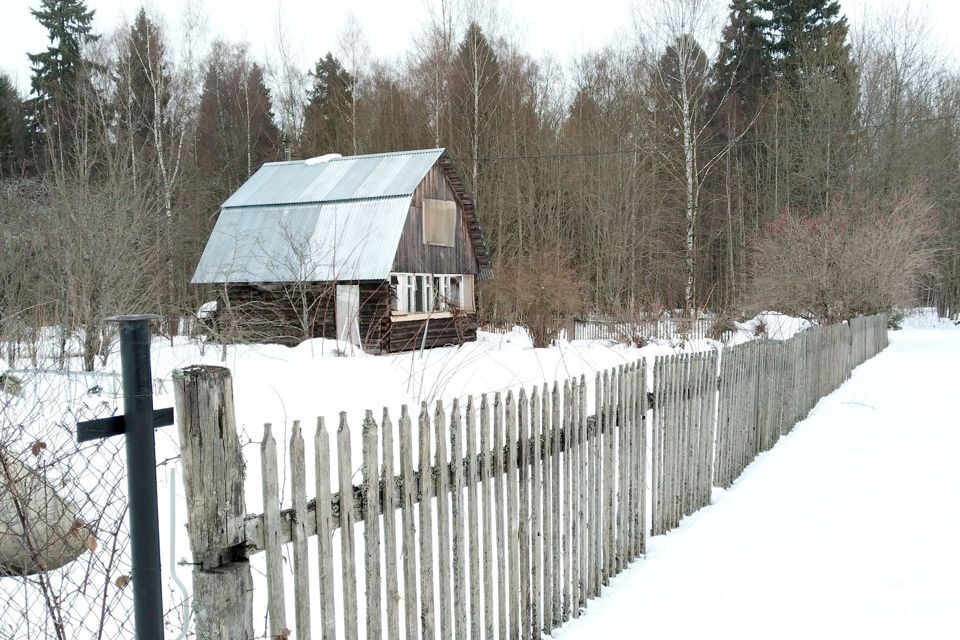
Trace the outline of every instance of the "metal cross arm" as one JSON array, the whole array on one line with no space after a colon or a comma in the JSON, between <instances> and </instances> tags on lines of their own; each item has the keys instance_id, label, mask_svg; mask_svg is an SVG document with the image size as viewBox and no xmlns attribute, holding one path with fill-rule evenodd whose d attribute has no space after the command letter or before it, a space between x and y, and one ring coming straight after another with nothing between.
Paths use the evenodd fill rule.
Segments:
<instances>
[{"instance_id":1,"label":"metal cross arm","mask_svg":"<svg viewBox=\"0 0 960 640\"><path fill-rule=\"evenodd\" d=\"M125 419L123 414L111 417L86 421L77 423L77 441L82 442L111 437L117 435L123 435L126 431ZM153 410L153 427L158 428L174 424L174 408L165 408Z\"/></svg>"}]
</instances>

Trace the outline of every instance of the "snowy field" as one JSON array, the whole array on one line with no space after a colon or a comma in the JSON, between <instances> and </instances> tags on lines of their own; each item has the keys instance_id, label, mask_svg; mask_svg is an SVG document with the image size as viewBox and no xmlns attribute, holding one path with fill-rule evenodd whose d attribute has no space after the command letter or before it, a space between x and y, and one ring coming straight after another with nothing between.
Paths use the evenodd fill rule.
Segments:
<instances>
[{"instance_id":1,"label":"snowy field","mask_svg":"<svg viewBox=\"0 0 960 640\"><path fill-rule=\"evenodd\" d=\"M886 621L884 570L906 595L896 606L927 602L914 580L941 579L945 574L926 574L917 553L932 553L941 537L904 548L893 539L916 529L910 524L950 517L953 528L937 525L928 535L957 531L957 481L947 473L946 452L958 450L956 436L949 442L932 433L916 442L897 437L904 425L934 429L958 424L944 405L950 383L949 358L960 363L960 332L910 330L891 334L893 347L859 368L846 386L818 406L813 415L771 452L757 461L727 495L714 494L718 504L685 521L677 532L651 539L649 555L617 579L600 600L590 602L585 617L558 631L557 638L591 638L641 629L666 631L668 637L697 637L699 629L734 628L771 618L802 618L805 625L866 621ZM561 342L549 349L534 349L523 330L502 335L481 333L477 342L461 346L385 356L341 355L334 341L312 340L294 348L271 345L229 346L226 351L183 338L154 340L152 361L157 407L173 406L172 370L196 363L229 366L233 376L237 420L246 464L247 512L261 512L259 448L263 422L271 422L283 461L293 419L303 421L305 440L311 442L316 418L321 415L334 430L339 412L346 412L353 428L354 452L360 451L360 424L364 411L389 408L395 422L403 403L415 411L421 402L465 400L468 395L521 389L585 374L589 381L597 371L661 354L719 348L717 341L658 341L641 349L611 340ZM40 373L25 376L22 396L4 400L3 424L24 424L17 438L26 447L37 437L50 444L38 463L57 452L59 440L70 440L75 419L105 415L119 409L119 359L115 353L97 375ZM190 592L190 568L169 562L189 560L184 489L178 480L170 484L171 468L180 476L176 427L157 430L158 481L166 606L175 608L169 632L181 629L179 604ZM752 339L761 320L769 337L785 340L810 323L772 313L742 323L732 343ZM86 467L72 467L66 472L78 486L98 483L96 460ZM928 314L906 319L906 327L954 328ZM879 612L857 611L849 596L837 597L849 587ZM955 583L932 583L927 587L944 598L960 596ZM284 463L280 472L284 506L289 505L289 477ZM262 589L254 595L260 629L265 606ZM312 446L307 449L307 487L313 484ZM262 553L253 562L257 575L262 575ZM929 615L948 615L933 602ZM921 414L939 411L940 422ZM923 479L933 473L945 474L937 481ZM913 374L929 371L930 381Z\"/></svg>"},{"instance_id":2,"label":"snowy field","mask_svg":"<svg viewBox=\"0 0 960 640\"><path fill-rule=\"evenodd\" d=\"M649 540L648 554L614 579L600 599L590 602L583 615L554 633L558 640L643 637L692 638L956 638L960 624L960 478L956 466L960 448L960 331L909 329L890 333L891 347L856 369L848 382L819 403L808 418L752 464L728 492L714 488L713 505L684 520L676 531ZM906 326L956 327L927 318L908 319Z\"/></svg>"}]
</instances>

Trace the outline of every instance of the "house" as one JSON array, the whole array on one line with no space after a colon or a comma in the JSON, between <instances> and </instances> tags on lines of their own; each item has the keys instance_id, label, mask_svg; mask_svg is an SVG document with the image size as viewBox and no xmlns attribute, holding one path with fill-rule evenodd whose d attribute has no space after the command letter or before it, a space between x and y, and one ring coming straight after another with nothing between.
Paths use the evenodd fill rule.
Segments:
<instances>
[{"instance_id":1,"label":"house","mask_svg":"<svg viewBox=\"0 0 960 640\"><path fill-rule=\"evenodd\" d=\"M476 282L492 275L490 262L473 199L444 148L346 157L328 156L308 160L266 163L224 203L191 282L197 285L213 285L217 292L216 325L226 338L294 344L312 337L336 338L374 352L393 352L459 343L476 339Z\"/></svg>"}]
</instances>

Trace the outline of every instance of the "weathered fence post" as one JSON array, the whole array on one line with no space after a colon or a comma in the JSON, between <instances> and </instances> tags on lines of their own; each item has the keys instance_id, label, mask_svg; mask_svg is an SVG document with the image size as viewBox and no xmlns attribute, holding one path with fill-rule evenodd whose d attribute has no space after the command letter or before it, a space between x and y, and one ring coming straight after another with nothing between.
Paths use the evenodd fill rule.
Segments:
<instances>
[{"instance_id":1,"label":"weathered fence post","mask_svg":"<svg viewBox=\"0 0 960 640\"><path fill-rule=\"evenodd\" d=\"M198 639L234 638L246 640L254 637L252 619L252 579L249 564L243 554L245 509L242 460L235 422L231 375L227 368L208 366L196 366L174 372L175 405L188 510L188 531L194 561L193 580L193 598Z\"/></svg>"}]
</instances>

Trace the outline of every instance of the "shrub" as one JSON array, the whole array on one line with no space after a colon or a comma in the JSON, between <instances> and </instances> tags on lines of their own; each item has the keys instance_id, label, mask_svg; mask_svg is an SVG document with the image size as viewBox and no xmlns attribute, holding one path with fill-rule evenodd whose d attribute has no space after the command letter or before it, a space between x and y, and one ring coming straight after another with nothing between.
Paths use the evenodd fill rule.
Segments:
<instances>
[{"instance_id":1,"label":"shrub","mask_svg":"<svg viewBox=\"0 0 960 640\"><path fill-rule=\"evenodd\" d=\"M572 265L572 254L563 247L553 246L535 253L504 261L495 269L496 277L482 284L484 304L494 307L494 315L497 319L515 322L527 328L536 347L547 347L559 333L563 326L564 319L582 309L586 285Z\"/></svg>"},{"instance_id":2,"label":"shrub","mask_svg":"<svg viewBox=\"0 0 960 640\"><path fill-rule=\"evenodd\" d=\"M887 200L866 204L854 205L842 203L835 204L828 215L812 218L799 217L787 212L775 221L755 243L754 264L746 305L758 310L767 309L826 323L834 323L854 317L887 311L899 305L909 305L922 279L933 272L935 254L930 244L935 232L933 206L920 190L912 189Z\"/></svg>"}]
</instances>

